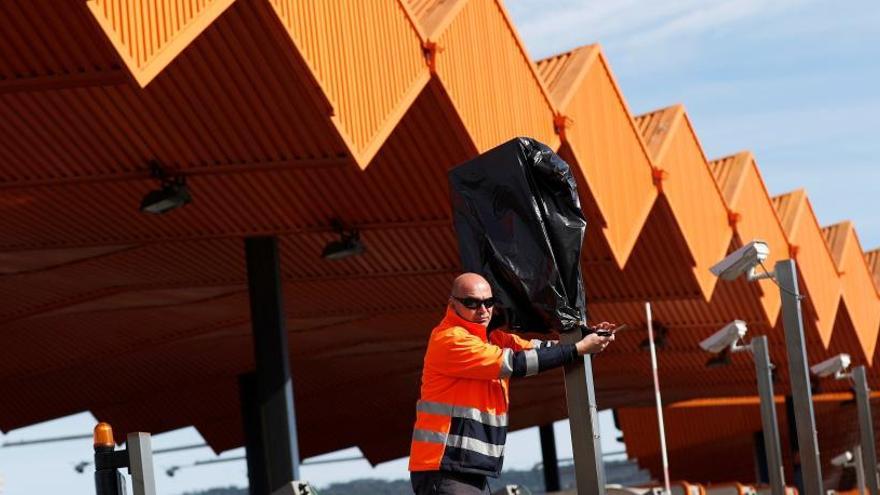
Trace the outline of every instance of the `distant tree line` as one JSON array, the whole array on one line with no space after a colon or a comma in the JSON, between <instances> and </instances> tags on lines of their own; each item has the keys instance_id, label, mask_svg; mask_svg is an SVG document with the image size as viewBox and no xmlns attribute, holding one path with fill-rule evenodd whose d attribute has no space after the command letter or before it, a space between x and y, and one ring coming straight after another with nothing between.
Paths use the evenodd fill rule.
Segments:
<instances>
[{"instance_id":1,"label":"distant tree line","mask_svg":"<svg viewBox=\"0 0 880 495\"><path fill-rule=\"evenodd\" d=\"M317 487L318 495L412 495L412 489L409 480L358 479L346 482L333 483L324 487ZM527 487L530 492L536 495L545 493L542 469L537 466L529 470L507 470L497 479L490 479L490 487L492 492L500 489L506 485L511 484ZM649 473L639 468L634 461L610 461L605 464L607 482L628 485L636 485L647 482L651 479ZM246 488L228 487L226 488L215 488L204 491L185 493L181 495L249 495ZM574 488L574 473L572 464L565 464L560 467L560 481L563 489Z\"/></svg>"}]
</instances>

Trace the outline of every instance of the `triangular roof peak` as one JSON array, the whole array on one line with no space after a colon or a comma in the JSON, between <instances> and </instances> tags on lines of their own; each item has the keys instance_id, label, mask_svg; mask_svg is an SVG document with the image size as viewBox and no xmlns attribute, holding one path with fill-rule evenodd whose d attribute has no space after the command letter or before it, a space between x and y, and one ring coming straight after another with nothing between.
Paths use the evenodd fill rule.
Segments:
<instances>
[{"instance_id":1,"label":"triangular roof peak","mask_svg":"<svg viewBox=\"0 0 880 495\"><path fill-rule=\"evenodd\" d=\"M846 250L847 244L851 237L849 234L853 231L853 223L847 220L831 225L822 228L822 232L824 236L838 271L841 272L844 270L844 257Z\"/></svg>"},{"instance_id":2,"label":"triangular roof peak","mask_svg":"<svg viewBox=\"0 0 880 495\"><path fill-rule=\"evenodd\" d=\"M714 160L709 162L709 168L713 175L718 186L724 197L725 201L730 208L734 208L736 203L742 186L747 176L748 168L753 159L752 153L748 151L742 151L737 153Z\"/></svg>"},{"instance_id":3,"label":"triangular roof peak","mask_svg":"<svg viewBox=\"0 0 880 495\"><path fill-rule=\"evenodd\" d=\"M424 41L432 40L435 41L468 0L407 0L403 3L408 9L410 14L413 18Z\"/></svg>"},{"instance_id":4,"label":"triangular roof peak","mask_svg":"<svg viewBox=\"0 0 880 495\"><path fill-rule=\"evenodd\" d=\"M586 75L591 65L601 53L601 47L597 44L590 44L581 46L565 52L545 58L536 62L537 71L547 88L554 102L560 110L564 111L566 106Z\"/></svg>"},{"instance_id":5,"label":"triangular roof peak","mask_svg":"<svg viewBox=\"0 0 880 495\"><path fill-rule=\"evenodd\" d=\"M662 153L663 145L671 132L685 114L685 109L684 105L679 103L643 114L634 118L636 124L651 154L652 158L656 162Z\"/></svg>"},{"instance_id":6,"label":"triangular roof peak","mask_svg":"<svg viewBox=\"0 0 880 495\"><path fill-rule=\"evenodd\" d=\"M865 252L865 259L872 276L876 290L880 295L880 247L867 252Z\"/></svg>"},{"instance_id":7,"label":"triangular roof peak","mask_svg":"<svg viewBox=\"0 0 880 495\"><path fill-rule=\"evenodd\" d=\"M801 188L776 196L772 198L772 202L782 224L785 233L788 239L792 239L797 222L806 204L806 191Z\"/></svg>"}]
</instances>

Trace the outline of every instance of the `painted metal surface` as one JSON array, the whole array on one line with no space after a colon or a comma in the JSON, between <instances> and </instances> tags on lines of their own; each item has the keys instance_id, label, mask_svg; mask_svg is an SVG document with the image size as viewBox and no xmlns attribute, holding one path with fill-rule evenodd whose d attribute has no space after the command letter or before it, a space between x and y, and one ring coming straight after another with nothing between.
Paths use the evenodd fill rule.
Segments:
<instances>
[{"instance_id":1,"label":"painted metal surface","mask_svg":"<svg viewBox=\"0 0 880 495\"><path fill-rule=\"evenodd\" d=\"M713 265L725 256L732 236L732 230L728 224L727 208L710 170L695 133L682 105L677 105L660 111L661 116L650 115L636 118L643 131L643 136L652 152L653 163L661 172L660 180L663 193L667 199L691 254L693 266L693 274L706 300L710 299L717 280L708 270Z\"/></svg>"},{"instance_id":2,"label":"painted metal surface","mask_svg":"<svg viewBox=\"0 0 880 495\"><path fill-rule=\"evenodd\" d=\"M87 5L112 44L139 84L144 87L169 64L205 29L232 4L234 0L161 0L155 1L133 0L88 0Z\"/></svg>"},{"instance_id":3,"label":"painted metal surface","mask_svg":"<svg viewBox=\"0 0 880 495\"><path fill-rule=\"evenodd\" d=\"M783 195L774 197L773 201L786 234L792 247L792 257L797 260L800 273L803 279L803 289L809 296L807 303L813 307L816 317L816 323L822 342L826 347L829 343L841 294L839 274L804 190L799 190Z\"/></svg>"},{"instance_id":4,"label":"painted metal surface","mask_svg":"<svg viewBox=\"0 0 880 495\"><path fill-rule=\"evenodd\" d=\"M558 147L559 139L553 128L554 109L535 69L502 6L498 2L483 0L469 0L437 38L436 73L480 153L514 137L521 135L533 137L554 149Z\"/></svg>"},{"instance_id":5,"label":"painted metal surface","mask_svg":"<svg viewBox=\"0 0 880 495\"><path fill-rule=\"evenodd\" d=\"M786 257L788 253L788 241L777 216L766 187L752 153L743 152L710 163L710 167L723 194L729 210L729 219L733 224L738 241L737 247L754 239L763 239L770 247L770 254L764 265L770 269L777 261ZM766 321L774 324L779 313L780 301L779 293L771 280L766 279L758 282L761 290L761 300Z\"/></svg>"},{"instance_id":6,"label":"painted metal surface","mask_svg":"<svg viewBox=\"0 0 880 495\"><path fill-rule=\"evenodd\" d=\"M627 322L634 328L594 362L599 408L649 404L647 354L640 348L645 323L640 301L652 300L657 324L667 327L666 347L658 352L665 397L671 402L718 395L754 394L754 374L748 360L710 371L695 344L732 318L746 318L753 333L767 335L781 382L774 388L786 394L785 356L776 302L768 282L716 284L706 268L739 245L757 236L771 242L773 259L796 255L804 289L805 333L810 360L848 351L869 367L873 387L880 378L870 359L876 354L879 254L861 252L853 228L828 229L831 250L802 191L771 199L753 158L745 153L713 162L709 167L686 115L678 106L633 119L599 46L583 47L534 65L501 4L488 0L357 1L357 8L342 8L343 3L286 1L192 2L193 8L176 19L166 16L169 6L191 4L144 0L125 12L137 30L122 25L123 1L10 1L0 8L0 387L17 400L0 402L0 428L9 429L87 409L118 424L119 431L148 430L154 433L195 424L217 451L241 445L237 376L253 369L240 238L260 234L278 235L304 457L357 444L374 463L406 454L426 334L440 313L459 260L450 223L445 171L481 151L520 133L547 142L576 167L588 229L583 264L592 319ZM513 429L564 418L563 385L558 373L515 384ZM161 219L137 213L139 198L159 185L148 177L148 161L157 160L186 176L196 202ZM368 254L334 263L319 258L322 247L336 236L328 226L332 217L359 228ZM342 394L361 406L358 413L331 406L334 435L322 435L329 405ZM714 467L694 457L699 449L670 451L709 473ZM733 451L750 441L707 436L703 442L727 443ZM840 411L817 409L821 432ZM385 417L388 428L363 428L363 417ZM692 438L671 427L670 444L677 435Z\"/></svg>"},{"instance_id":7,"label":"painted metal surface","mask_svg":"<svg viewBox=\"0 0 880 495\"><path fill-rule=\"evenodd\" d=\"M593 200L601 214L600 223L605 239L620 269L628 260L657 195L657 190L652 181L652 164L624 100L601 50L596 44L538 62L537 67L560 113L557 117L557 125L565 142L571 148L574 164L579 167Z\"/></svg>"},{"instance_id":8,"label":"painted metal surface","mask_svg":"<svg viewBox=\"0 0 880 495\"><path fill-rule=\"evenodd\" d=\"M847 221L824 228L823 233L830 248L840 275L841 300L846 306L860 343L870 365L873 357L880 327L880 301L871 289L873 285L872 274L869 269L852 223Z\"/></svg>"},{"instance_id":9,"label":"painted metal surface","mask_svg":"<svg viewBox=\"0 0 880 495\"><path fill-rule=\"evenodd\" d=\"M427 83L429 76L417 31L401 2L377 0L357 2L308 2L293 0L270 0L271 5L333 106L333 120L360 166L365 168L400 119Z\"/></svg>"}]
</instances>

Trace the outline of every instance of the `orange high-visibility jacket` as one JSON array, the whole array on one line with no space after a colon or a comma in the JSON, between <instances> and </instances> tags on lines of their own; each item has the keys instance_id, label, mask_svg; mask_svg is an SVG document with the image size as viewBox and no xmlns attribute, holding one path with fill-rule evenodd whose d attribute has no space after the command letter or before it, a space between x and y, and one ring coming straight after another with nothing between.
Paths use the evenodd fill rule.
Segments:
<instances>
[{"instance_id":1,"label":"orange high-visibility jacket","mask_svg":"<svg viewBox=\"0 0 880 495\"><path fill-rule=\"evenodd\" d=\"M448 307L445 318L431 333L424 361L420 399L417 404L417 414L411 446L409 471L430 471L439 470L481 474L497 477L502 467L508 420L508 392L512 352L534 348L541 341L529 341L499 330L492 331L488 339L486 327L464 320Z\"/></svg>"}]
</instances>

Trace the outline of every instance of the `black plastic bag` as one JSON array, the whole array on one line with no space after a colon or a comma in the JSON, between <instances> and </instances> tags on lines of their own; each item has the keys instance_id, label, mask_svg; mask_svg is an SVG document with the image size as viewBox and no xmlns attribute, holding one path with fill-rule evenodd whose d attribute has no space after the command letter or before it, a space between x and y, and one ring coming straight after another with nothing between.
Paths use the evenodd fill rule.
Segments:
<instances>
[{"instance_id":1,"label":"black plastic bag","mask_svg":"<svg viewBox=\"0 0 880 495\"><path fill-rule=\"evenodd\" d=\"M585 325L586 315L584 290L580 268L580 255L586 224L581 208L575 180L568 165L547 146L530 138L515 138L449 171L449 178L454 224L458 237L463 270L486 276L505 313L509 330L524 332L568 332Z\"/></svg>"}]
</instances>

